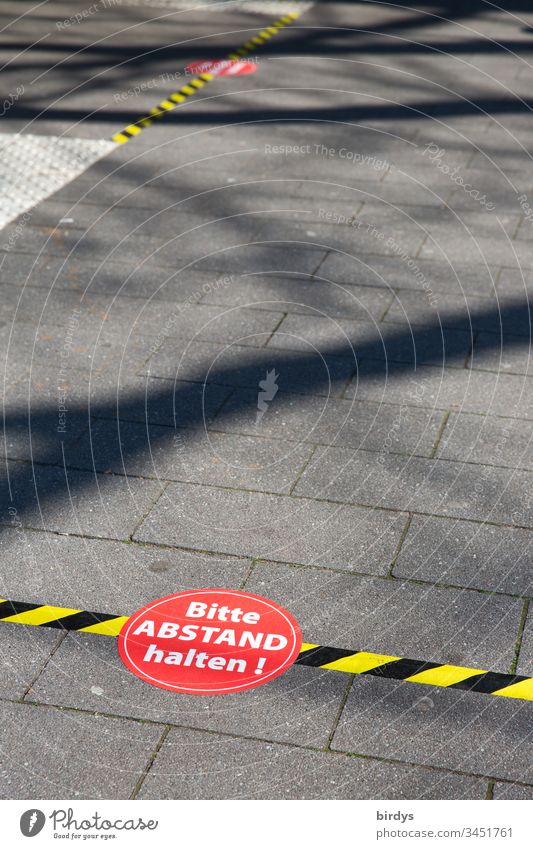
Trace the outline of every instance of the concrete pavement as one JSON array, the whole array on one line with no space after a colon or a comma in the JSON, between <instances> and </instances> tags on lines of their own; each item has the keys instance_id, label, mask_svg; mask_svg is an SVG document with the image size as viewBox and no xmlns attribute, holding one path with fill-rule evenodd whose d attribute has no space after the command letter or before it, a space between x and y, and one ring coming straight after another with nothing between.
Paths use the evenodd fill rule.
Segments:
<instances>
[{"instance_id":1,"label":"concrete pavement","mask_svg":"<svg viewBox=\"0 0 533 849\"><path fill-rule=\"evenodd\" d=\"M272 598L296 614L306 640L523 674L533 673L531 619L533 522L531 440L533 425L529 296L533 284L530 60L533 43L533 13L519 0L496 7L477 0L407 7L368 2L280 3L71 2L6 3L2 12L5 101L2 107L3 201L0 328L4 376L1 595L8 598L128 614L157 597L201 585L241 588ZM1 624L2 798L533 798L531 703L297 667L263 687L228 697L198 699L150 688L123 668L111 639ZM110 145L110 137L187 83L186 65L198 59L221 59L292 8L303 14L256 51L257 73L214 81L124 145ZM258 419L258 385L274 369L276 394Z\"/></svg>"}]
</instances>

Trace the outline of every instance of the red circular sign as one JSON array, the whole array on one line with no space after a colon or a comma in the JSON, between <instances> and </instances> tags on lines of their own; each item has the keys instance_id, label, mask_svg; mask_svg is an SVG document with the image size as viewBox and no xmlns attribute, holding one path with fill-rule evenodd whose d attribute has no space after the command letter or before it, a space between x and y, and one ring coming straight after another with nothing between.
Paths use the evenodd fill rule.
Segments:
<instances>
[{"instance_id":1,"label":"red circular sign","mask_svg":"<svg viewBox=\"0 0 533 849\"><path fill-rule=\"evenodd\" d=\"M182 592L153 601L131 616L123 626L118 639L119 653L126 667L138 677L155 686L178 692L203 695L224 694L254 688L276 678L296 661L302 642L300 629L294 617L277 604L254 594L224 589L200 589Z\"/></svg>"},{"instance_id":2,"label":"red circular sign","mask_svg":"<svg viewBox=\"0 0 533 849\"><path fill-rule=\"evenodd\" d=\"M196 61L188 65L185 70L189 73L194 74L208 73L216 77L222 77L248 74L256 72L257 66L255 62L239 60L222 59L224 60L210 60Z\"/></svg>"}]
</instances>

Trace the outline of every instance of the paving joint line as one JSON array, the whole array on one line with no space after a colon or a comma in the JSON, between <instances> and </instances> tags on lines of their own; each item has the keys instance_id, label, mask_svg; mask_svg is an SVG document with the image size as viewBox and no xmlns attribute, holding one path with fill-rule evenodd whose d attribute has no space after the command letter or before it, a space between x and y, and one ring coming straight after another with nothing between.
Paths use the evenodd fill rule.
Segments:
<instances>
[{"instance_id":1,"label":"paving joint line","mask_svg":"<svg viewBox=\"0 0 533 849\"><path fill-rule=\"evenodd\" d=\"M142 787L143 783L150 772L155 761L172 727L171 725L167 724L163 730L159 740L150 756L147 764L140 777L136 783L129 797L130 800L135 800Z\"/></svg>"},{"instance_id":2,"label":"paving joint line","mask_svg":"<svg viewBox=\"0 0 533 849\"><path fill-rule=\"evenodd\" d=\"M333 252L333 250L326 250L323 257L321 258L316 267L311 273L310 276L311 279L315 278L319 271L322 266L326 260Z\"/></svg>"},{"instance_id":3,"label":"paving joint line","mask_svg":"<svg viewBox=\"0 0 533 849\"><path fill-rule=\"evenodd\" d=\"M267 339L263 344L264 345L259 346L259 350L261 349L265 349L268 347L269 343L272 339L287 317L290 313L283 312L281 317L272 331L269 335Z\"/></svg>"},{"instance_id":4,"label":"paving joint line","mask_svg":"<svg viewBox=\"0 0 533 849\"><path fill-rule=\"evenodd\" d=\"M401 552L404 543L409 531L413 518L413 514L409 513L404 527L400 535L400 537L390 564L387 577L391 578L395 577L393 573L399 556Z\"/></svg>"},{"instance_id":5,"label":"paving joint line","mask_svg":"<svg viewBox=\"0 0 533 849\"><path fill-rule=\"evenodd\" d=\"M265 565L271 563L297 569L308 570L313 570L358 578L390 581L388 574L378 574L356 570L349 570L312 563L301 563L293 561L279 560L273 557L259 557L209 549L194 548L186 546L124 538L102 537L87 534L69 533L25 526L23 529L33 534L42 535L50 534L59 537L99 541L150 549L173 552L183 552L189 554L247 562L253 561L253 565L250 569L250 575L256 565ZM522 593L513 593L437 581L432 581L402 576L390 575L396 581L426 587L434 587L440 589L465 590L491 596L524 600L533 600L533 596L527 596ZM400 516L405 511L397 511ZM413 513L413 518L419 514ZM476 522L481 525L485 522Z\"/></svg>"},{"instance_id":6,"label":"paving joint line","mask_svg":"<svg viewBox=\"0 0 533 849\"><path fill-rule=\"evenodd\" d=\"M317 446L311 444L311 450L308 457L303 463L299 471L298 471L294 481L290 487L287 494L291 496L301 479L305 471L308 467L315 455L317 450Z\"/></svg>"},{"instance_id":7,"label":"paving joint line","mask_svg":"<svg viewBox=\"0 0 533 849\"><path fill-rule=\"evenodd\" d=\"M246 572L239 586L239 591L244 591L247 583L251 576L254 571L256 563L257 562L255 558L250 558L251 562L249 567Z\"/></svg>"},{"instance_id":8,"label":"paving joint line","mask_svg":"<svg viewBox=\"0 0 533 849\"><path fill-rule=\"evenodd\" d=\"M313 498L307 495L281 493L261 490L253 490L240 487L231 487L218 484L209 484L187 481L187 486L201 487L205 489L214 489L222 491L237 492L251 494L266 495L277 498L288 498L298 501L331 504L337 506L343 506L359 508L396 515L412 512L414 516L419 516L465 522L481 525L487 525L494 527L533 531L533 526L523 525L515 523L499 522L488 519L481 519L430 512L419 510L409 510L361 502L338 500L331 498ZM184 481L176 481L157 478L137 478L141 480L159 480L165 484L164 489L159 497L165 492L169 485L176 483L184 483ZM12 523L7 520L0 520L0 527L10 527ZM43 530L43 528L23 525L23 529L36 530ZM107 537L99 537L94 534L93 539L110 539ZM30 466L32 461L17 461ZM133 533L126 541L131 542L139 542L132 539ZM45 464L34 463L34 465L42 465L48 468ZM459 462L442 460L442 462ZM80 538L86 536L79 533Z\"/></svg>"},{"instance_id":9,"label":"paving joint line","mask_svg":"<svg viewBox=\"0 0 533 849\"><path fill-rule=\"evenodd\" d=\"M41 665L38 671L33 677L18 701L21 703L25 703L26 698L29 693L56 653L68 635L68 631L63 633L60 633L50 653Z\"/></svg>"},{"instance_id":10,"label":"paving joint line","mask_svg":"<svg viewBox=\"0 0 533 849\"><path fill-rule=\"evenodd\" d=\"M380 316L377 320L378 323L384 323L387 315L391 308L397 298L399 301L398 293L402 291L402 289L400 289L389 287L374 287L381 289L389 294L390 300L386 305ZM411 290L412 291L420 291L416 289ZM390 324L395 322L389 322Z\"/></svg>"},{"instance_id":11,"label":"paving joint line","mask_svg":"<svg viewBox=\"0 0 533 849\"><path fill-rule=\"evenodd\" d=\"M481 331L472 331L471 337L468 350L464 360L463 368L471 371L476 370L473 366L473 361L475 348L479 335Z\"/></svg>"},{"instance_id":12,"label":"paving joint line","mask_svg":"<svg viewBox=\"0 0 533 849\"><path fill-rule=\"evenodd\" d=\"M442 419L433 445L429 455L429 459L436 459L436 455L451 414L451 411L446 411Z\"/></svg>"},{"instance_id":13,"label":"paving joint line","mask_svg":"<svg viewBox=\"0 0 533 849\"><path fill-rule=\"evenodd\" d=\"M140 724L161 727L169 725L171 729L201 732L213 736L225 737L238 740L244 739L262 743L267 743L292 749L309 751L329 757L369 760L387 764L415 767L439 774L443 773L495 782L532 788L533 786L525 782L463 771L444 766L441 767L412 761L407 761L375 755L371 755L343 750L331 749L325 750L320 747L268 738L258 737L194 726L183 725L107 712L96 711L51 703L29 701L24 703L25 706L91 716L123 720ZM9 704L20 704L4 697L0 697L0 703Z\"/></svg>"},{"instance_id":14,"label":"paving joint line","mask_svg":"<svg viewBox=\"0 0 533 849\"><path fill-rule=\"evenodd\" d=\"M527 621L530 604L530 599L524 598L523 608L518 628L518 632L513 659L509 669L510 673L515 674L517 669L526 625Z\"/></svg>"},{"instance_id":15,"label":"paving joint line","mask_svg":"<svg viewBox=\"0 0 533 849\"><path fill-rule=\"evenodd\" d=\"M163 483L161 490L155 498L153 502L150 506L145 512L136 524L129 536L129 541L134 542L133 538L135 534L140 528L143 523L147 518L152 511L156 506L164 495L169 486L169 482L162 481L158 478L155 479L160 483ZM125 476L127 480L128 476Z\"/></svg>"},{"instance_id":16,"label":"paving joint line","mask_svg":"<svg viewBox=\"0 0 533 849\"><path fill-rule=\"evenodd\" d=\"M343 694L342 695L340 704L332 724L332 729L328 737L324 750L326 752L331 751L331 745L346 705L356 676L354 675L349 675L349 680L348 680Z\"/></svg>"}]
</instances>

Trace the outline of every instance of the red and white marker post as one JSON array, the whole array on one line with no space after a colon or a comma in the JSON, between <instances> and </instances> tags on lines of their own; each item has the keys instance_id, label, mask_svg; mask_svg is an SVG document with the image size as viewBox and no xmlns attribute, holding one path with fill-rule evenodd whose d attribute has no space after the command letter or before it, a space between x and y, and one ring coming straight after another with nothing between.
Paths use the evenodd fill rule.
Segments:
<instances>
[{"instance_id":1,"label":"red and white marker post","mask_svg":"<svg viewBox=\"0 0 533 849\"><path fill-rule=\"evenodd\" d=\"M253 594L223 589L200 589L176 594L152 602L131 616L120 631L118 643L121 659L133 674L152 685L176 692L204 695L227 694L254 688L276 678L295 662L300 650L302 638L299 626L292 615L274 602Z\"/></svg>"}]
</instances>

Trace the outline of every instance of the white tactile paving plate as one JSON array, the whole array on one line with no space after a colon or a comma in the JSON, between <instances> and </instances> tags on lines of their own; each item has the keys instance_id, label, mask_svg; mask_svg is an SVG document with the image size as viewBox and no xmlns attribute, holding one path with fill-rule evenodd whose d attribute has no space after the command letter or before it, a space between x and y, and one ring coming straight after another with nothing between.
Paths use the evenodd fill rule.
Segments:
<instances>
[{"instance_id":1,"label":"white tactile paving plate","mask_svg":"<svg viewBox=\"0 0 533 849\"><path fill-rule=\"evenodd\" d=\"M131 5L180 10L184 11L202 8L211 11L235 8L254 14L260 14L271 15L275 18L291 12L302 13L312 6L314 2L305 2L305 0L118 0L123 5Z\"/></svg>"},{"instance_id":2,"label":"white tactile paving plate","mask_svg":"<svg viewBox=\"0 0 533 849\"><path fill-rule=\"evenodd\" d=\"M116 147L115 142L104 140L92 140L38 135L0 134L0 227L3 227L22 213L28 210L83 172L93 163Z\"/></svg>"}]
</instances>

